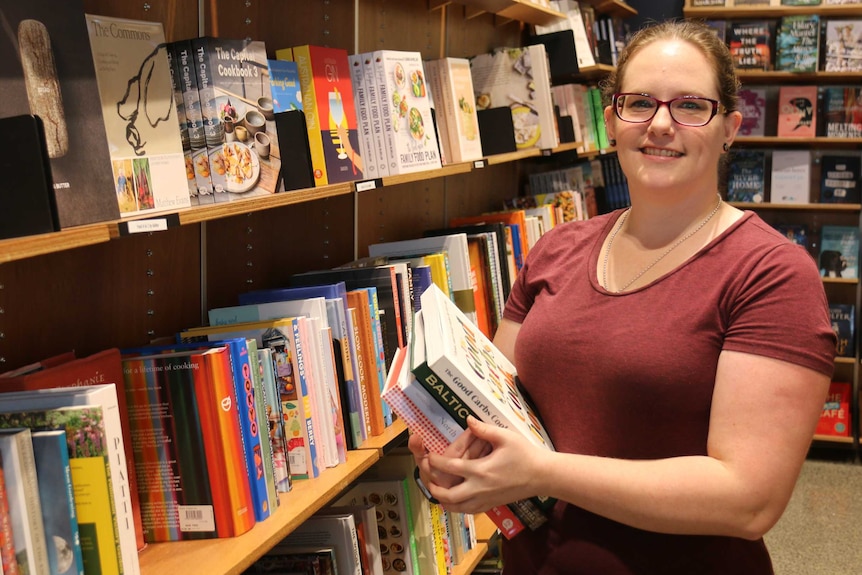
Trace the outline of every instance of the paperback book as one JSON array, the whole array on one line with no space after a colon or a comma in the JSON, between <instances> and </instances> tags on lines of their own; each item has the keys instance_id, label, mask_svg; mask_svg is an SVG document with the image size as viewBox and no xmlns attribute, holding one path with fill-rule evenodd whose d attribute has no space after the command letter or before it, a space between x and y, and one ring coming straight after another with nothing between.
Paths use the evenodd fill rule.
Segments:
<instances>
[{"instance_id":1,"label":"paperback book","mask_svg":"<svg viewBox=\"0 0 862 575\"><path fill-rule=\"evenodd\" d=\"M806 249L806 250L810 247L809 236L809 229L807 225L803 224L778 224L774 227L786 237L789 241Z\"/></svg>"},{"instance_id":2,"label":"paperback book","mask_svg":"<svg viewBox=\"0 0 862 575\"><path fill-rule=\"evenodd\" d=\"M88 15L86 17L104 119L104 132L107 138L118 206L122 216L132 216L177 210L191 205L179 124L177 119L163 27L161 23Z\"/></svg>"},{"instance_id":3,"label":"paperback book","mask_svg":"<svg viewBox=\"0 0 862 575\"><path fill-rule=\"evenodd\" d=\"M820 201L824 203L860 203L862 196L860 192L860 182L862 182L862 158L858 155L836 155L828 154L821 157Z\"/></svg>"},{"instance_id":4,"label":"paperback book","mask_svg":"<svg viewBox=\"0 0 862 575\"><path fill-rule=\"evenodd\" d=\"M772 155L772 163L770 187L770 203L781 204L806 204L810 202L811 180L811 153L807 150L773 150Z\"/></svg>"},{"instance_id":5,"label":"paperback book","mask_svg":"<svg viewBox=\"0 0 862 575\"><path fill-rule=\"evenodd\" d=\"M743 119L738 134L741 136L765 136L767 93L766 89L761 87L749 87L740 89L738 93L739 109L743 116Z\"/></svg>"},{"instance_id":6,"label":"paperback book","mask_svg":"<svg viewBox=\"0 0 862 575\"><path fill-rule=\"evenodd\" d=\"M750 69L769 70L773 69L772 55L776 32L776 20L731 20L727 33L727 41L736 69Z\"/></svg>"},{"instance_id":7,"label":"paperback book","mask_svg":"<svg viewBox=\"0 0 862 575\"><path fill-rule=\"evenodd\" d=\"M528 149L534 147L551 150L559 145L555 122L554 108L550 88L550 76L548 59L544 45L539 44L516 48L498 48L489 53L473 56L470 61L476 108L480 110L501 107L510 109L513 121L516 149Z\"/></svg>"},{"instance_id":8,"label":"paperback book","mask_svg":"<svg viewBox=\"0 0 862 575\"><path fill-rule=\"evenodd\" d=\"M824 20L825 30L825 44L824 48L825 58L823 69L828 72L855 72L862 71L862 19L836 19L830 18Z\"/></svg>"},{"instance_id":9,"label":"paperback book","mask_svg":"<svg viewBox=\"0 0 862 575\"><path fill-rule=\"evenodd\" d=\"M815 138L818 121L817 99L818 87L814 85L783 85L779 89L777 137L790 138Z\"/></svg>"},{"instance_id":10,"label":"paperback book","mask_svg":"<svg viewBox=\"0 0 862 575\"><path fill-rule=\"evenodd\" d=\"M778 28L776 40L776 69L781 71L798 72L816 72L819 62L820 28L820 17L816 14L794 14L782 17Z\"/></svg>"},{"instance_id":11,"label":"paperback book","mask_svg":"<svg viewBox=\"0 0 862 575\"><path fill-rule=\"evenodd\" d=\"M837 337L836 350L837 357L855 357L855 305L851 304L830 303L829 307L832 327Z\"/></svg>"},{"instance_id":12,"label":"paperback book","mask_svg":"<svg viewBox=\"0 0 862 575\"><path fill-rule=\"evenodd\" d=\"M851 432L851 416L852 388L850 382L840 382L832 381L829 390L815 433L819 435L827 435L843 437L849 436Z\"/></svg>"},{"instance_id":13,"label":"paperback book","mask_svg":"<svg viewBox=\"0 0 862 575\"><path fill-rule=\"evenodd\" d=\"M111 171L111 158L103 127L103 115L82 1L32 0L34 1L3 3L2 16L7 43L4 48L5 57L0 60L0 91L3 101L3 117L26 114L39 115L44 125L60 227L64 228L120 218L120 214Z\"/></svg>"},{"instance_id":14,"label":"paperback book","mask_svg":"<svg viewBox=\"0 0 862 575\"><path fill-rule=\"evenodd\" d=\"M860 237L859 228L854 226L824 225L821 229L819 264L822 278L836 278L859 279L859 269L858 265L859 259Z\"/></svg>"},{"instance_id":15,"label":"paperback book","mask_svg":"<svg viewBox=\"0 0 862 575\"><path fill-rule=\"evenodd\" d=\"M277 113L294 110L302 110L302 96L297 63L289 61L268 59L267 63L273 102L273 111Z\"/></svg>"},{"instance_id":16,"label":"paperback book","mask_svg":"<svg viewBox=\"0 0 862 575\"><path fill-rule=\"evenodd\" d=\"M766 163L764 150L736 150L729 168L727 184L727 201L732 202L760 203L765 201L766 188L765 183L765 171Z\"/></svg>"},{"instance_id":17,"label":"paperback book","mask_svg":"<svg viewBox=\"0 0 862 575\"><path fill-rule=\"evenodd\" d=\"M204 37L191 39L210 170L216 203L233 201L245 198L269 196L282 190L280 179L281 157L276 127L265 45L260 41Z\"/></svg>"},{"instance_id":18,"label":"paperback book","mask_svg":"<svg viewBox=\"0 0 862 575\"><path fill-rule=\"evenodd\" d=\"M822 120L822 128L818 131L826 137L839 138L862 138L862 87L845 85L846 86L821 86L819 92Z\"/></svg>"},{"instance_id":19,"label":"paperback book","mask_svg":"<svg viewBox=\"0 0 862 575\"><path fill-rule=\"evenodd\" d=\"M425 62L429 82L434 98L441 135L441 144L446 153L446 162L455 163L472 161L482 158L482 150L469 60L460 58L445 58Z\"/></svg>"}]
</instances>

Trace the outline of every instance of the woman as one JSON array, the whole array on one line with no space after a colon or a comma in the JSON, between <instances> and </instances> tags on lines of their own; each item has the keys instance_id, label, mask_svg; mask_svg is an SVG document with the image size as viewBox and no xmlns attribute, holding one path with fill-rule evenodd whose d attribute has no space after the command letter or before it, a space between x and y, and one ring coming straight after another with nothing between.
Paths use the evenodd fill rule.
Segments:
<instances>
[{"instance_id":1,"label":"woman","mask_svg":"<svg viewBox=\"0 0 862 575\"><path fill-rule=\"evenodd\" d=\"M522 533L504 544L505 575L640 574L770 574L772 567L762 537L782 515L805 457L832 377L835 342L822 283L813 259L751 212L743 212L721 201L717 174L742 120L736 108L737 79L726 46L701 22L665 22L638 32L627 47L604 88L612 103L603 113L629 184L632 208L552 229L531 252L510 297L494 343L513 361L555 444L556 453L532 449L518 434L475 421L444 455L427 454L418 436L409 440L424 483L448 510L474 512L539 494L558 499L550 521L536 531Z\"/></svg>"}]
</instances>

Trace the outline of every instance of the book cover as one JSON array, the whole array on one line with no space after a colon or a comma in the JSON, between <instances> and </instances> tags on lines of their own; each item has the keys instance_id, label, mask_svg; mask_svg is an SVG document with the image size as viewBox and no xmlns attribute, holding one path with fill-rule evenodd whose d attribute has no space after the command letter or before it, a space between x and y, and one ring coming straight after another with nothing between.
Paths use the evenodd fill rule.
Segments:
<instances>
[{"instance_id":1,"label":"book cover","mask_svg":"<svg viewBox=\"0 0 862 575\"><path fill-rule=\"evenodd\" d=\"M776 40L776 70L795 72L816 72L819 61L820 31L820 17L816 14L792 14L781 18L778 26Z\"/></svg>"},{"instance_id":2,"label":"book cover","mask_svg":"<svg viewBox=\"0 0 862 575\"><path fill-rule=\"evenodd\" d=\"M120 216L134 216L176 210L190 205L182 143L173 92L163 25L159 22L153 22L98 16L87 14L86 18L104 120L104 132L107 138Z\"/></svg>"},{"instance_id":3,"label":"book cover","mask_svg":"<svg viewBox=\"0 0 862 575\"><path fill-rule=\"evenodd\" d=\"M827 435L843 437L849 436L851 432L852 394L852 388L850 383L832 381L829 390L815 433L819 435Z\"/></svg>"},{"instance_id":4,"label":"book cover","mask_svg":"<svg viewBox=\"0 0 862 575\"><path fill-rule=\"evenodd\" d=\"M363 179L364 175L359 163L355 162L352 156L359 151L359 135L357 129L357 119L347 50L311 45L292 47L289 58L297 63L316 186Z\"/></svg>"},{"instance_id":5,"label":"book cover","mask_svg":"<svg viewBox=\"0 0 862 575\"><path fill-rule=\"evenodd\" d=\"M34 454L29 426L21 423L10 425L0 425L0 452L2 456L4 476L10 511L16 559L19 571L23 574L46 574L50 572L45 532L43 524Z\"/></svg>"},{"instance_id":6,"label":"book cover","mask_svg":"<svg viewBox=\"0 0 862 575\"><path fill-rule=\"evenodd\" d=\"M340 513L331 515L317 514L313 515L302 523L279 543L277 547L303 546L328 547L334 548L336 556L337 571L338 575L362 575L360 554L355 521L352 513Z\"/></svg>"},{"instance_id":7,"label":"book cover","mask_svg":"<svg viewBox=\"0 0 862 575\"><path fill-rule=\"evenodd\" d=\"M205 37L191 39L211 176L213 182L215 202L227 202L247 198L269 196L282 190L280 179L281 157L275 121L265 44L259 41Z\"/></svg>"},{"instance_id":8,"label":"book cover","mask_svg":"<svg viewBox=\"0 0 862 575\"><path fill-rule=\"evenodd\" d=\"M174 541L236 536L249 530L255 522L251 492L245 469L239 423L240 404L235 395L230 355L226 347L212 349L127 357L123 359L128 400L131 406L136 469L141 480L139 487L144 519L145 538L150 542Z\"/></svg>"},{"instance_id":9,"label":"book cover","mask_svg":"<svg viewBox=\"0 0 862 575\"><path fill-rule=\"evenodd\" d=\"M180 40L169 44L169 50L173 55L173 60L177 68L177 78L182 97L185 120L196 190L198 204L212 204L215 200L210 161L208 152L196 72L195 71L195 59L190 40Z\"/></svg>"},{"instance_id":10,"label":"book cover","mask_svg":"<svg viewBox=\"0 0 862 575\"><path fill-rule=\"evenodd\" d=\"M8 40L5 57L0 60L0 94L3 100L3 115L8 117L26 114L39 115L45 128L55 197L61 228L117 219L120 215L111 168L111 158L104 132L104 124L95 69L81 0L58 3L51 0L35 0L31 2L3 4L2 17Z\"/></svg>"},{"instance_id":11,"label":"book cover","mask_svg":"<svg viewBox=\"0 0 862 575\"><path fill-rule=\"evenodd\" d=\"M716 34L719 39L725 44L727 40L727 34L728 20L711 19L709 20L705 20L705 24L711 28Z\"/></svg>"},{"instance_id":12,"label":"book cover","mask_svg":"<svg viewBox=\"0 0 862 575\"><path fill-rule=\"evenodd\" d=\"M855 305L851 304L830 303L829 307L832 327L837 337L836 350L837 357L855 357Z\"/></svg>"},{"instance_id":13,"label":"book cover","mask_svg":"<svg viewBox=\"0 0 862 575\"><path fill-rule=\"evenodd\" d=\"M550 90L549 63L544 45L539 44L518 48L498 48L489 53L477 55L469 58L474 89L476 108L482 110L499 107L510 108L513 118L515 142L518 149L532 148L551 149L559 145L552 98Z\"/></svg>"},{"instance_id":14,"label":"book cover","mask_svg":"<svg viewBox=\"0 0 862 575\"><path fill-rule=\"evenodd\" d=\"M194 162L191 145L191 139L189 129L189 124L185 109L184 89L182 77L183 71L183 61L178 57L175 44L169 42L166 49L176 112L176 118L179 125L185 166L185 170L191 205L200 205L200 199L194 167Z\"/></svg>"},{"instance_id":15,"label":"book cover","mask_svg":"<svg viewBox=\"0 0 862 575\"><path fill-rule=\"evenodd\" d=\"M84 575L84 567L71 472L68 447L65 430L30 430L38 480L39 494L51 575Z\"/></svg>"},{"instance_id":16,"label":"book cover","mask_svg":"<svg viewBox=\"0 0 862 575\"><path fill-rule=\"evenodd\" d=\"M296 62L281 60L268 59L267 63L273 103L273 111L276 113L293 110L302 110L302 96L298 70Z\"/></svg>"},{"instance_id":17,"label":"book cover","mask_svg":"<svg viewBox=\"0 0 862 575\"><path fill-rule=\"evenodd\" d=\"M5 474L3 467L2 452L0 452L0 567L4 575L19 575L18 563L15 554L14 539L14 535L12 531L12 523L9 496L6 485Z\"/></svg>"},{"instance_id":18,"label":"book cover","mask_svg":"<svg viewBox=\"0 0 862 575\"><path fill-rule=\"evenodd\" d=\"M815 138L818 121L817 101L818 87L814 85L784 85L779 88L777 137L790 138Z\"/></svg>"},{"instance_id":19,"label":"book cover","mask_svg":"<svg viewBox=\"0 0 862 575\"><path fill-rule=\"evenodd\" d=\"M823 136L837 138L857 138L862 137L862 88L855 86L821 86L818 93L820 108L822 116L822 129L818 130Z\"/></svg>"},{"instance_id":20,"label":"book cover","mask_svg":"<svg viewBox=\"0 0 862 575\"><path fill-rule=\"evenodd\" d=\"M773 150L772 155L770 202L778 204L810 204L811 186L811 152L807 150Z\"/></svg>"},{"instance_id":21,"label":"book cover","mask_svg":"<svg viewBox=\"0 0 862 575\"><path fill-rule=\"evenodd\" d=\"M112 464L116 465L115 473L126 478L115 482L115 497L120 515L119 523L129 535L133 537L138 551L145 547L137 487L137 476L134 469L131 441L131 430L123 383L123 376L120 352L117 348L109 348L82 358L76 358L73 351L42 360L26 373L3 374L0 378L0 391L32 391L43 389L90 386L101 386L113 383L117 391L111 393L98 390L81 389L82 396L88 393L108 393L116 403L120 434L125 439L121 444L123 452L122 457L111 457ZM127 552L130 562L132 551L131 547Z\"/></svg>"},{"instance_id":22,"label":"book cover","mask_svg":"<svg viewBox=\"0 0 862 575\"><path fill-rule=\"evenodd\" d=\"M791 242L804 248L807 250L810 246L809 237L810 235L808 226L804 224L778 224L773 226Z\"/></svg>"},{"instance_id":23,"label":"book cover","mask_svg":"<svg viewBox=\"0 0 862 575\"><path fill-rule=\"evenodd\" d=\"M819 264L822 278L846 278L859 279L858 263L860 242L860 233L858 227L852 226L824 225L821 229Z\"/></svg>"},{"instance_id":24,"label":"book cover","mask_svg":"<svg viewBox=\"0 0 862 575\"><path fill-rule=\"evenodd\" d=\"M437 138L434 127L428 88L421 53L409 51L379 50L374 52L373 58L378 90L377 95L383 114L383 132L387 147L387 156L390 175L405 174L440 168L441 162Z\"/></svg>"},{"instance_id":25,"label":"book cover","mask_svg":"<svg viewBox=\"0 0 862 575\"><path fill-rule=\"evenodd\" d=\"M276 575L284 573L306 575L338 575L335 549L331 547L319 546L290 546L279 543L274 547L270 548L265 555L255 561L243 574L248 575Z\"/></svg>"},{"instance_id":26,"label":"book cover","mask_svg":"<svg viewBox=\"0 0 862 575\"><path fill-rule=\"evenodd\" d=\"M858 155L839 155L825 154L821 158L820 201L824 203L860 203L862 196L860 192L860 182L862 182L862 158Z\"/></svg>"},{"instance_id":27,"label":"book cover","mask_svg":"<svg viewBox=\"0 0 862 575\"><path fill-rule=\"evenodd\" d=\"M765 136L766 112L767 98L766 89L762 87L749 87L745 88L741 88L738 93L739 110L743 117L738 134L741 136Z\"/></svg>"},{"instance_id":28,"label":"book cover","mask_svg":"<svg viewBox=\"0 0 862 575\"><path fill-rule=\"evenodd\" d=\"M278 389L278 381L275 374L275 366L273 354L273 350L269 348L260 348L258 352L259 365L265 391L269 441L271 445L276 492L281 493L289 492L291 488L290 473L287 454L287 437Z\"/></svg>"},{"instance_id":29,"label":"book cover","mask_svg":"<svg viewBox=\"0 0 862 575\"><path fill-rule=\"evenodd\" d=\"M137 575L140 571L138 554L140 535L137 526L140 509L139 497L131 495L131 477L137 477L133 470L133 458L126 455L133 452L128 408L124 397L121 404L122 384L105 383L111 381L123 381L118 349L110 349L70 363L68 367L62 364L50 371L63 379L52 380L48 385L61 385L69 387L38 388L27 391L3 392L2 410L45 410L66 407L70 417L76 407L100 406L100 412L91 411L87 417L80 417L76 420L87 421L104 436L102 445L106 453L100 453L102 459L71 463L85 569L88 562L99 562L103 565L119 565L124 573ZM94 528L105 537L109 529L115 535L110 540L116 543L116 549L109 552L99 548L102 559L94 554ZM84 479L99 487L103 478L110 478L106 492L91 490L81 494L75 476L82 472L94 477ZM85 505L86 513L79 504L83 496L91 498L91 503ZM85 536L84 523L90 523L90 539ZM32 383L39 382L36 374L32 374ZM120 557L122 562L112 559L111 554Z\"/></svg>"},{"instance_id":30,"label":"book cover","mask_svg":"<svg viewBox=\"0 0 862 575\"><path fill-rule=\"evenodd\" d=\"M462 58L446 58L425 63L437 108L439 124L443 125L441 117L445 119L445 130L441 130L441 138L444 142L444 148L448 150L446 158L449 163L468 162L482 158L483 154L479 134L478 122L470 64L469 60Z\"/></svg>"},{"instance_id":31,"label":"book cover","mask_svg":"<svg viewBox=\"0 0 862 575\"><path fill-rule=\"evenodd\" d=\"M762 20L731 20L727 33L727 41L736 69L750 69L769 70L773 69L772 56L777 24L775 20L760 19Z\"/></svg>"},{"instance_id":32,"label":"book cover","mask_svg":"<svg viewBox=\"0 0 862 575\"><path fill-rule=\"evenodd\" d=\"M765 179L766 159L764 150L734 150L728 173L727 190L727 200L731 202L760 203L765 201Z\"/></svg>"},{"instance_id":33,"label":"book cover","mask_svg":"<svg viewBox=\"0 0 862 575\"><path fill-rule=\"evenodd\" d=\"M5 413L0 414L0 428L5 429L25 427L29 429L61 429L65 430L78 523L85 572L120 574L125 572L120 551L115 510L111 487L113 478L108 460L106 433L102 407L97 405L70 407L38 407L31 403L32 408L23 407L19 404L4 406ZM30 573L47 573L47 553L46 549L46 571L36 571L31 568Z\"/></svg>"},{"instance_id":34,"label":"book cover","mask_svg":"<svg viewBox=\"0 0 862 575\"><path fill-rule=\"evenodd\" d=\"M855 72L862 71L862 19L851 19L829 18L824 20L825 32L823 33L825 58L823 69L828 72Z\"/></svg>"}]
</instances>

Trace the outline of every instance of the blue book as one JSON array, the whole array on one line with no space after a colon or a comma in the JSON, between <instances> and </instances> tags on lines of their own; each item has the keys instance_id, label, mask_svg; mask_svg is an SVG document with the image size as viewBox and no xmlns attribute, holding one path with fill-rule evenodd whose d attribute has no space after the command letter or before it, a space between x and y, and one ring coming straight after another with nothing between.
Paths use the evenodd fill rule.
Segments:
<instances>
[{"instance_id":1,"label":"blue book","mask_svg":"<svg viewBox=\"0 0 862 575\"><path fill-rule=\"evenodd\" d=\"M361 288L368 292L369 307L369 311L371 315L373 329L375 337L378 379L379 383L379 388L381 395L385 385L387 373L387 368L382 335L379 304L377 296L377 289L373 287ZM385 401L382 401L382 407L384 422L386 426L392 425L392 413L391 409Z\"/></svg>"},{"instance_id":2,"label":"blue book","mask_svg":"<svg viewBox=\"0 0 862 575\"><path fill-rule=\"evenodd\" d=\"M84 575L84 567L77 516L75 505L68 448L65 430L43 430L32 432L31 436L38 480L38 487L48 552L51 575Z\"/></svg>"},{"instance_id":3,"label":"blue book","mask_svg":"<svg viewBox=\"0 0 862 575\"><path fill-rule=\"evenodd\" d=\"M297 63L293 61L281 60L267 60L272 94L274 112L276 113L294 110L303 110L302 97Z\"/></svg>"},{"instance_id":4,"label":"blue book","mask_svg":"<svg viewBox=\"0 0 862 575\"><path fill-rule=\"evenodd\" d=\"M433 283L430 266L426 265L412 267L412 277L414 298L413 307L413 312L418 312L421 308L421 294Z\"/></svg>"}]
</instances>

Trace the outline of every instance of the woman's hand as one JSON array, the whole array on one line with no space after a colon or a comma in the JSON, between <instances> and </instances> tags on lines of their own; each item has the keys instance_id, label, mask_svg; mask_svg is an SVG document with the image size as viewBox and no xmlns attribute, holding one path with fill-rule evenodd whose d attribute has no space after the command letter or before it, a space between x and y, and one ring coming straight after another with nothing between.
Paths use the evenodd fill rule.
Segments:
<instances>
[{"instance_id":1,"label":"woman's hand","mask_svg":"<svg viewBox=\"0 0 862 575\"><path fill-rule=\"evenodd\" d=\"M451 487L463 481L462 477L444 473L432 468L428 459L430 454L425 447L421 437L412 433L408 442L408 446L419 468L422 480L425 485L435 484L446 487ZM490 450L490 445L479 439L468 429L459 435L457 439L439 456L454 459L474 459L485 456Z\"/></svg>"},{"instance_id":2,"label":"woman's hand","mask_svg":"<svg viewBox=\"0 0 862 575\"><path fill-rule=\"evenodd\" d=\"M534 445L518 433L480 422L471 416L468 420L469 427L462 437L470 433L469 444L464 451L467 456L453 457L446 454L428 454L423 457L427 470L422 478L432 495L450 511L470 513L480 513L493 507L538 495L538 480L541 474L543 460L550 452ZM450 478L459 478L456 483Z\"/></svg>"}]
</instances>

